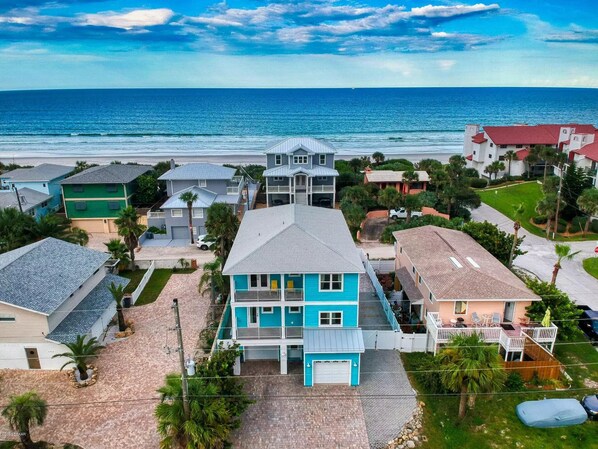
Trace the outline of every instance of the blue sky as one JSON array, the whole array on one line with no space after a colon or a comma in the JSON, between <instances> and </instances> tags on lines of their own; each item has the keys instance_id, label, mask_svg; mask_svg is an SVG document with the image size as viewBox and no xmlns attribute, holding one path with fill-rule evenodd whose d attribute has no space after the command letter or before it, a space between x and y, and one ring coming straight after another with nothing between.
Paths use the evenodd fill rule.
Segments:
<instances>
[{"instance_id":1,"label":"blue sky","mask_svg":"<svg viewBox=\"0 0 598 449\"><path fill-rule=\"evenodd\" d=\"M137 0L103 1L77 0L0 0L0 89L112 87L350 87L411 86L543 86L598 87L598 14L595 0L507 0L492 2L437 0L416 1L336 0L173 1Z\"/></svg>"}]
</instances>

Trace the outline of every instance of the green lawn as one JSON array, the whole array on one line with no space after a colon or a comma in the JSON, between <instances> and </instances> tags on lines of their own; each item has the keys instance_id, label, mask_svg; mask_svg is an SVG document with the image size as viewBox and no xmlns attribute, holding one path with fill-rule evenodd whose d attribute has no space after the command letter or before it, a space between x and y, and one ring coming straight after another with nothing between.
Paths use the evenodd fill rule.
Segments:
<instances>
[{"instance_id":1,"label":"green lawn","mask_svg":"<svg viewBox=\"0 0 598 449\"><path fill-rule=\"evenodd\" d=\"M121 276L130 279L129 283L125 289L125 293L132 293L136 289L147 270L143 269L138 269L134 271L125 270L127 271L120 271L119 274Z\"/></svg>"},{"instance_id":2,"label":"green lawn","mask_svg":"<svg viewBox=\"0 0 598 449\"><path fill-rule=\"evenodd\" d=\"M417 398L425 403L424 414L424 433L429 440L421 448L428 449L479 449L483 448L504 449L518 448L523 449L559 449L595 447L598 436L598 422L588 421L582 425L553 429L537 429L526 427L520 422L515 413L515 406L523 401L542 399L546 397L574 397L580 399L584 395L584 391L560 392L532 392L500 394L490 396L479 396L474 410L469 410L465 419L461 422L457 421L458 405L458 397L454 396L449 397L421 395ZM555 353L563 364L579 363L598 363L598 353L586 340L578 344L557 346ZM580 387L584 378L598 379L598 365L589 365L585 367L567 367L567 371L574 379L573 388ZM402 353L402 359L407 370L416 370L422 357L427 355L420 353ZM410 374L411 382L419 393L423 391Z\"/></svg>"},{"instance_id":3,"label":"green lawn","mask_svg":"<svg viewBox=\"0 0 598 449\"><path fill-rule=\"evenodd\" d=\"M535 209L538 202L543 196L541 185L534 181L528 182L510 185L506 187L489 188L477 191L481 197L482 201L505 215L513 220L515 219L514 209L513 206L523 203L525 211L521 219L521 226L531 233L545 238L544 230L536 226L530 221L533 217L538 215ZM584 237L579 236L573 237L569 237L557 236L557 240L569 241L584 240L592 240L597 239L598 235L589 233Z\"/></svg>"},{"instance_id":4,"label":"green lawn","mask_svg":"<svg viewBox=\"0 0 598 449\"><path fill-rule=\"evenodd\" d=\"M594 277L598 279L598 257L593 257L589 258L583 260L583 266L586 272Z\"/></svg>"},{"instance_id":5,"label":"green lawn","mask_svg":"<svg viewBox=\"0 0 598 449\"><path fill-rule=\"evenodd\" d=\"M171 269L155 269L152 275L143 291L134 306L139 306L151 303L155 301L168 281L173 272ZM129 293L135 290L146 270L137 270L133 272L125 271L120 273L121 276L131 279L131 281L126 290Z\"/></svg>"}]
</instances>

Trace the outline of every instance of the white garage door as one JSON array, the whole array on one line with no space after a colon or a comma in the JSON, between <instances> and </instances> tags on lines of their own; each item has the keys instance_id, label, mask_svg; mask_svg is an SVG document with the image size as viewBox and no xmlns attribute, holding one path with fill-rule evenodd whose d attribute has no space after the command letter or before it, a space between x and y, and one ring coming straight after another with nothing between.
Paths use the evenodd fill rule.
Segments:
<instances>
[{"instance_id":1,"label":"white garage door","mask_svg":"<svg viewBox=\"0 0 598 449\"><path fill-rule=\"evenodd\" d=\"M262 347L250 347L244 348L244 360L278 360L279 352L278 346L264 346Z\"/></svg>"},{"instance_id":2,"label":"white garage door","mask_svg":"<svg viewBox=\"0 0 598 449\"><path fill-rule=\"evenodd\" d=\"M345 384L350 385L351 381L351 363L348 361L314 361L313 364L314 368L313 381L314 384Z\"/></svg>"}]
</instances>

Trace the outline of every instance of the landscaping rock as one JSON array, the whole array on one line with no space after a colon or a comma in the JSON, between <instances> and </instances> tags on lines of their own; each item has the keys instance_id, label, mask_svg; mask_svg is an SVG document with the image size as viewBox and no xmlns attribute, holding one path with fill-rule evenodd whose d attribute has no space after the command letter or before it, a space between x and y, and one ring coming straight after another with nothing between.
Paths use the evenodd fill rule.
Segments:
<instances>
[{"instance_id":1,"label":"landscaping rock","mask_svg":"<svg viewBox=\"0 0 598 449\"><path fill-rule=\"evenodd\" d=\"M386 447L388 449L412 449L428 441L426 436L421 434L423 415L423 408L426 404L420 401L411 419L404 425L402 430L394 440L388 443Z\"/></svg>"}]
</instances>

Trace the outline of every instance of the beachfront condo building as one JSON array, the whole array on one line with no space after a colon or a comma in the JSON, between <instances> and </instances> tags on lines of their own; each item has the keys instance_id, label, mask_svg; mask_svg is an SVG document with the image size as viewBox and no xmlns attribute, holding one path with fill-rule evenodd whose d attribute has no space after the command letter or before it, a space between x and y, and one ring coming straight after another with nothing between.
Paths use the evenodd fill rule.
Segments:
<instances>
[{"instance_id":1,"label":"beachfront condo building","mask_svg":"<svg viewBox=\"0 0 598 449\"><path fill-rule=\"evenodd\" d=\"M534 167L529 167L525 160L533 147L540 145L554 148L560 151L565 151L574 141L572 150L578 150L575 143L584 139L589 143L597 131L593 125L587 124L552 124L542 125L486 126L481 130L479 125L466 125L463 155L467 161L467 166L476 169L481 176L490 176L483 171L494 161L503 161L506 169L498 173L498 178L508 173L510 168L510 176L519 176ZM513 152L517 158L509 163L505 156L508 152ZM543 172L544 164L542 160L534 168Z\"/></svg>"},{"instance_id":2,"label":"beachfront condo building","mask_svg":"<svg viewBox=\"0 0 598 449\"><path fill-rule=\"evenodd\" d=\"M336 178L339 174L334 168L334 161L335 149L328 144L318 139L303 137L286 139L271 146L264 151L267 157L267 168L263 174L266 181L266 195L268 207L294 203L326 207L333 207L335 199Z\"/></svg>"},{"instance_id":3,"label":"beachfront condo building","mask_svg":"<svg viewBox=\"0 0 598 449\"><path fill-rule=\"evenodd\" d=\"M243 192L245 181L244 176L236 176L236 169L215 164L203 163L191 163L178 166L171 159L171 169L158 178L166 184L168 199L161 205L153 208L147 213L149 227L156 227L162 230L163 234L154 234L155 239L171 239L190 240L189 221L189 215L187 203L179 198L186 192L190 192L197 196L192 205L192 230L195 237L206 233L205 222L207 218L207 210L213 203L223 203L229 205L236 215L244 203Z\"/></svg>"},{"instance_id":4,"label":"beachfront condo building","mask_svg":"<svg viewBox=\"0 0 598 449\"><path fill-rule=\"evenodd\" d=\"M288 374L288 362L297 362L303 366L304 386L319 384L342 384L355 386L359 384L361 359L364 348L363 332L359 327L359 292L360 276L365 270L341 211L298 204L292 204L246 212L223 271L230 279L231 292L224 322L226 334L224 344L241 344L243 362L254 360L279 361L281 374Z\"/></svg>"},{"instance_id":5,"label":"beachfront condo building","mask_svg":"<svg viewBox=\"0 0 598 449\"><path fill-rule=\"evenodd\" d=\"M108 165L92 167L68 178L64 179L61 183L64 206L67 218L72 219L72 225L93 233L117 233L117 228L114 221L122 209L132 204L132 199L137 187L136 181L138 177L152 170L150 166L126 164L112 164Z\"/></svg>"}]
</instances>

